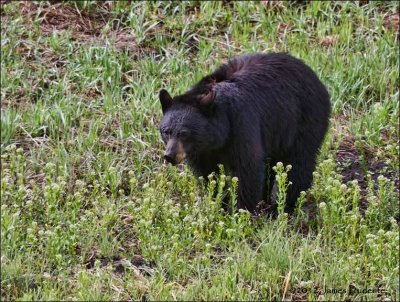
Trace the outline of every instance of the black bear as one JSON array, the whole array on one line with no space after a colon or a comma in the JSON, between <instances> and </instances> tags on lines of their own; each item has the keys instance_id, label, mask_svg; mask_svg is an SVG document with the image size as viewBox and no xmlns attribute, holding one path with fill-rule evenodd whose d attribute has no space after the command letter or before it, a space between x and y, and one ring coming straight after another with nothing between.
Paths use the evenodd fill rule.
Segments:
<instances>
[{"instance_id":1,"label":"black bear","mask_svg":"<svg viewBox=\"0 0 400 302\"><path fill-rule=\"evenodd\" d=\"M317 153L328 127L330 112L329 94L314 72L300 60L285 53L247 55L233 59L203 79L184 94L172 98L166 90L161 90L159 96L164 116L160 128L162 138L166 145L165 160L173 164L181 163L185 158L196 175L205 177L214 171L218 171L218 164L224 164L226 175L237 176L239 180L237 208L253 211L260 200L269 200L274 179L272 168L279 161L286 165L291 164L293 168L287 175L292 184L288 188L286 206L288 213L293 210L300 192L310 187Z\"/></svg>"}]
</instances>

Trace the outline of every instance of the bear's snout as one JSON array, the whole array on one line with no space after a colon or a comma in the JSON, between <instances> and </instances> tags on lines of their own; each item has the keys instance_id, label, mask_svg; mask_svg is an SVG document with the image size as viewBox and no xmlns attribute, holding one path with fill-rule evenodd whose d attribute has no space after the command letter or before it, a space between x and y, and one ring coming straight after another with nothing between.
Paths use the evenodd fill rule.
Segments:
<instances>
[{"instance_id":1,"label":"bear's snout","mask_svg":"<svg viewBox=\"0 0 400 302\"><path fill-rule=\"evenodd\" d=\"M169 153L166 153L164 156L164 158L167 162L172 164L175 165L176 163L175 159L173 154Z\"/></svg>"},{"instance_id":2,"label":"bear's snout","mask_svg":"<svg viewBox=\"0 0 400 302\"><path fill-rule=\"evenodd\" d=\"M167 148L165 154L164 153L164 158L167 162L172 164L175 165L179 164L185 159L186 155L186 154L183 149L182 143L179 140L175 139L170 139L167 144Z\"/></svg>"}]
</instances>

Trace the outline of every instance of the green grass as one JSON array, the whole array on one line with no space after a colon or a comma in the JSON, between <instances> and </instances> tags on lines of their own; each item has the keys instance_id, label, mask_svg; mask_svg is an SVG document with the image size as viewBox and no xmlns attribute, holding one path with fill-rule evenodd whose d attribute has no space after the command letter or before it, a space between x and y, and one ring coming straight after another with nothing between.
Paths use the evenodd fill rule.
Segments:
<instances>
[{"instance_id":1,"label":"green grass","mask_svg":"<svg viewBox=\"0 0 400 302\"><path fill-rule=\"evenodd\" d=\"M1 5L1 295L3 300L294 300L356 300L399 299L399 196L397 188L399 177L399 44L392 18L399 10L398 2L312 2L308 4L247 2L112 2L78 1L55 5L58 14L72 14L70 24L56 31L48 30L56 19L47 2L32 4L28 13L17 1ZM228 181L233 204L237 182L222 174L213 175L210 184L197 183L189 169L180 170L162 163L164 147L157 129L162 115L157 91L167 87L173 95L183 92L203 76L238 53L287 51L303 60L315 70L330 91L333 110L330 129L320 154L312 188L300 201L306 205L290 217L281 212L276 219L251 217L245 210L230 215L221 210L221 187ZM286 167L278 166L279 186L278 199L283 201ZM76 29L82 20L88 24L84 32ZM346 293L329 293L334 289L345 289ZM365 177L358 178L353 172L363 172ZM364 293L365 288L376 293Z\"/></svg>"}]
</instances>

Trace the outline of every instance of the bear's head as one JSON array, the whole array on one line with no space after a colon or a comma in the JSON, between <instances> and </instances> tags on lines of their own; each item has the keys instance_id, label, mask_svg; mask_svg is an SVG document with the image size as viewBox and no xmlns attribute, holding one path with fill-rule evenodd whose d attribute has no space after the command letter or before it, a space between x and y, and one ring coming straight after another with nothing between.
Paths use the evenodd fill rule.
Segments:
<instances>
[{"instance_id":1,"label":"bear's head","mask_svg":"<svg viewBox=\"0 0 400 302\"><path fill-rule=\"evenodd\" d=\"M160 126L160 132L163 140L166 145L166 149L164 157L166 161L172 164L179 164L186 158L195 158L197 154L213 150L219 139L215 136L214 121L215 115L214 100L215 94L212 89L195 90L179 96L172 98L166 90L162 89L159 94L162 110L164 115Z\"/></svg>"}]
</instances>

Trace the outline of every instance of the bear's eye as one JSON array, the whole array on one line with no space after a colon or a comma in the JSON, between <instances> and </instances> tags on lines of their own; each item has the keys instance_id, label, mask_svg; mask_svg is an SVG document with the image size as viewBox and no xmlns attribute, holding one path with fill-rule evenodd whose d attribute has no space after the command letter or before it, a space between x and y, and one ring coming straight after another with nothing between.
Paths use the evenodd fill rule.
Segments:
<instances>
[{"instance_id":1,"label":"bear's eye","mask_svg":"<svg viewBox=\"0 0 400 302\"><path fill-rule=\"evenodd\" d=\"M190 134L189 131L185 130L183 130L179 132L179 137L183 139L188 138Z\"/></svg>"},{"instance_id":2,"label":"bear's eye","mask_svg":"<svg viewBox=\"0 0 400 302\"><path fill-rule=\"evenodd\" d=\"M171 134L171 130L169 129L165 129L165 128L161 130L162 134L167 135L165 136L170 136Z\"/></svg>"},{"instance_id":3,"label":"bear's eye","mask_svg":"<svg viewBox=\"0 0 400 302\"><path fill-rule=\"evenodd\" d=\"M171 135L171 131L172 130L168 129L163 128L162 130L161 128L161 135L164 142L166 142L169 138Z\"/></svg>"}]
</instances>

